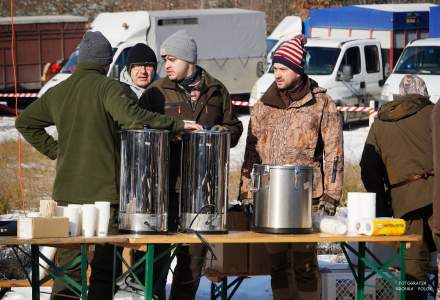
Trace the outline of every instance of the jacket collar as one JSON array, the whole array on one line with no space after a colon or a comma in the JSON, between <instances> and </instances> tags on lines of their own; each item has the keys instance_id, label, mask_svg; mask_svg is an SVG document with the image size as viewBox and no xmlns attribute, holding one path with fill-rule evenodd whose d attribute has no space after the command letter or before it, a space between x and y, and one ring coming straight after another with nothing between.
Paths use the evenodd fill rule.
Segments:
<instances>
[{"instance_id":1,"label":"jacket collar","mask_svg":"<svg viewBox=\"0 0 440 300\"><path fill-rule=\"evenodd\" d=\"M100 73L104 75L106 75L106 70L105 66L94 63L79 63L77 66L75 73L76 72L91 71L95 71Z\"/></svg>"},{"instance_id":2,"label":"jacket collar","mask_svg":"<svg viewBox=\"0 0 440 300\"><path fill-rule=\"evenodd\" d=\"M200 92L202 93L212 87L220 85L218 81L216 80L207 72L202 68L198 66L201 70L203 72L203 76L200 77L204 78L204 82L202 83L201 84L203 90ZM167 77L162 78L162 88L167 89L177 90L181 90L181 89L177 83L177 82L171 80Z\"/></svg>"},{"instance_id":3,"label":"jacket collar","mask_svg":"<svg viewBox=\"0 0 440 300\"><path fill-rule=\"evenodd\" d=\"M310 87L310 91L301 99L297 101L292 101L288 107L281 97L280 91L277 87L274 81L268 89L263 95L260 101L266 105L275 107L281 109L298 108L303 106L314 99L313 93L321 92L325 92L326 90L319 87L315 81L311 80Z\"/></svg>"},{"instance_id":4,"label":"jacket collar","mask_svg":"<svg viewBox=\"0 0 440 300\"><path fill-rule=\"evenodd\" d=\"M410 95L401 96L396 100L389 102L385 104L379 109L378 116L379 120L384 121L397 121L404 118L408 117L416 113L428 105L432 105L433 104L428 97L416 94L408 94Z\"/></svg>"}]
</instances>

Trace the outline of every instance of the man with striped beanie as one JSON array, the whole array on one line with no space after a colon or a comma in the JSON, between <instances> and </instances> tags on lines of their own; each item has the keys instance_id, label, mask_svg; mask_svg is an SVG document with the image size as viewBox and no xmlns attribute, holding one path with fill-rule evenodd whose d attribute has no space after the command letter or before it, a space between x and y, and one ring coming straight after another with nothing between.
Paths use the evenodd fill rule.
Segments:
<instances>
[{"instance_id":1,"label":"man with striped beanie","mask_svg":"<svg viewBox=\"0 0 440 300\"><path fill-rule=\"evenodd\" d=\"M301 35L284 43L274 52L273 63L275 81L255 105L251 113L244 161L241 174L240 199L250 201L252 197L250 175L254 164L299 165L312 167L314 171L313 189L312 193L313 201L312 211L325 213L331 215L335 213L341 194L343 175L343 153L342 132L339 115L335 104L327 94L325 89L320 87L305 74L304 62L306 38ZM271 257L271 282L274 299L308 299L320 299L320 280L316 249L316 243L267 244L266 248ZM290 228L259 228L260 230L275 233L289 232ZM311 228L295 228L296 232L310 232Z\"/></svg>"}]
</instances>

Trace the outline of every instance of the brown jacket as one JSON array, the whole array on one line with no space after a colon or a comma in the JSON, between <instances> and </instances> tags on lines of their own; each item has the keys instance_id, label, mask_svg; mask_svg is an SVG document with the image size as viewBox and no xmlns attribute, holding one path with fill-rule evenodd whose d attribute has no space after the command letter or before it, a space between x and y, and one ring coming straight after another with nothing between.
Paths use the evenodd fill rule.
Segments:
<instances>
[{"instance_id":1,"label":"brown jacket","mask_svg":"<svg viewBox=\"0 0 440 300\"><path fill-rule=\"evenodd\" d=\"M206 71L202 70L203 74L203 81L200 94L195 111L193 111L189 101L189 96L185 92L177 83L166 78L159 79L149 86L144 97L140 101L140 106L156 112L165 113L166 115L179 117L183 120L192 120L202 125L209 127L216 125L221 125L228 128L231 133L231 147L237 144L243 130L241 121L237 118L233 112L230 96L226 88L220 81L209 75Z\"/></svg>"},{"instance_id":2,"label":"brown jacket","mask_svg":"<svg viewBox=\"0 0 440 300\"><path fill-rule=\"evenodd\" d=\"M432 126L433 148L433 154L434 174L440 174L440 98L439 100L432 110ZM434 229L436 233L440 233L440 176L436 176L432 179L434 180L433 203L433 211Z\"/></svg>"},{"instance_id":3,"label":"brown jacket","mask_svg":"<svg viewBox=\"0 0 440 300\"><path fill-rule=\"evenodd\" d=\"M313 198L320 198L325 193L336 200L340 200L343 178L343 138L339 114L334 103L326 93L326 90L317 86L316 82L311 81L310 91L301 99L286 106L275 83L273 83L252 110L243 165L240 192L240 199L253 198L250 189L250 174L254 163L285 165L283 164L294 164L314 167L313 190Z\"/></svg>"},{"instance_id":4,"label":"brown jacket","mask_svg":"<svg viewBox=\"0 0 440 300\"><path fill-rule=\"evenodd\" d=\"M389 195L389 187L406 181L414 176L423 174L433 169L430 117L433 105L425 96L413 94L404 96L397 100L383 105L379 111L377 120L373 123L367 138L360 163L362 180L367 191L376 193L376 199L377 213L383 215L383 211L387 209L388 199L391 195L391 204L394 216L401 217L410 212L428 205L432 203L432 190L434 178L430 177L414 181L398 187L392 188Z\"/></svg>"},{"instance_id":5,"label":"brown jacket","mask_svg":"<svg viewBox=\"0 0 440 300\"><path fill-rule=\"evenodd\" d=\"M190 97L177 83L166 78L160 79L151 84L139 102L141 107L170 116L174 116L184 120L191 120L209 128L215 125L220 125L225 127L231 132L231 147L234 147L238 142L243 130L242 123L234 114L229 93L222 83L208 74L206 71L202 70L203 73L200 95L194 111L190 104ZM172 170L170 178L170 187L178 191L180 186L179 182L180 164L180 143L174 143L171 147L171 151L170 166L172 166Z\"/></svg>"}]
</instances>

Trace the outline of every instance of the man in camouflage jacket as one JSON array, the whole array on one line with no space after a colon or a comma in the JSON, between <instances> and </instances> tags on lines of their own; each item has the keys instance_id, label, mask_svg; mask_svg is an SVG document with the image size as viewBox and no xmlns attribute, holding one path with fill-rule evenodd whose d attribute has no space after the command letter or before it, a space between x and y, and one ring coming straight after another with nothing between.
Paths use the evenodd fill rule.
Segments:
<instances>
[{"instance_id":1,"label":"man in camouflage jacket","mask_svg":"<svg viewBox=\"0 0 440 300\"><path fill-rule=\"evenodd\" d=\"M250 174L254 163L283 165L290 164L314 167L313 200L315 211L319 208L333 215L340 199L343 177L343 144L340 120L335 104L327 94L325 89L321 88L304 74L303 63L305 37L299 36L282 45L274 54L273 62L275 81L256 104L251 114L241 180L240 199L253 198L250 189ZM320 299L319 276L316 252L316 243L308 244L289 244L267 245L272 259L271 283L275 299Z\"/></svg>"}]
</instances>

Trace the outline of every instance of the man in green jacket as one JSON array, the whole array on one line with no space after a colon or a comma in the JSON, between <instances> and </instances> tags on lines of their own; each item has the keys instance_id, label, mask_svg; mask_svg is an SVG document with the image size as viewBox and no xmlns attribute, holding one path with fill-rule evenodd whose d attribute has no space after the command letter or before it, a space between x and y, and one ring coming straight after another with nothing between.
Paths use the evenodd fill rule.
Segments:
<instances>
[{"instance_id":1,"label":"man in green jacket","mask_svg":"<svg viewBox=\"0 0 440 300\"><path fill-rule=\"evenodd\" d=\"M105 76L112 59L112 49L110 44L100 32L87 32L80 44L77 70L66 80L50 89L39 99L30 105L16 120L16 127L26 140L39 151L51 159L57 159L56 174L53 190L53 197L60 205L93 203L97 201L111 201L113 213L117 211L119 195L120 142L117 131L121 128L141 128L145 126L160 129L168 129L175 133L185 129L192 130L202 129L198 124L187 124L176 118L165 116L145 110L125 96L122 88L118 82ZM112 247L97 244L91 265L92 271L90 280L89 299L112 299ZM62 265L79 254L77 250L63 250L59 249L56 261ZM56 280L52 294L71 294ZM58 134L57 140L46 133L45 128L55 124ZM79 278L78 268L69 271L74 278ZM53 295L52 299L70 299L72 298ZM115 231L115 224L110 224L109 232Z\"/></svg>"},{"instance_id":2,"label":"man in green jacket","mask_svg":"<svg viewBox=\"0 0 440 300\"><path fill-rule=\"evenodd\" d=\"M406 232L410 234L419 234L423 236L423 241L411 244L407 251L406 259L407 281L414 281L408 285L407 299L426 299L427 272L429 272L430 252L437 250L436 239L432 234L432 195L434 179L432 143L430 118L433 107L424 82L420 77L413 75L405 75L402 79L400 85L400 95L398 99L382 106L378 113L378 119L373 123L367 138L360 163L362 180L367 191L376 193L377 216L387 216L391 214L396 217L405 219L407 228Z\"/></svg>"},{"instance_id":3,"label":"man in green jacket","mask_svg":"<svg viewBox=\"0 0 440 300\"><path fill-rule=\"evenodd\" d=\"M139 105L146 108L185 120L191 120L213 130L228 130L231 134L231 148L237 144L243 129L241 121L233 113L230 95L223 84L197 65L197 44L185 31L181 30L168 37L160 47L160 54L164 60L167 77L156 81L146 90L146 96L140 100ZM180 246L176 251L177 260L169 299L176 300L194 299L199 284L206 248L200 245ZM168 227L176 229L176 225L180 187L180 144L174 142L171 146L170 157L170 195L169 222Z\"/></svg>"}]
</instances>

